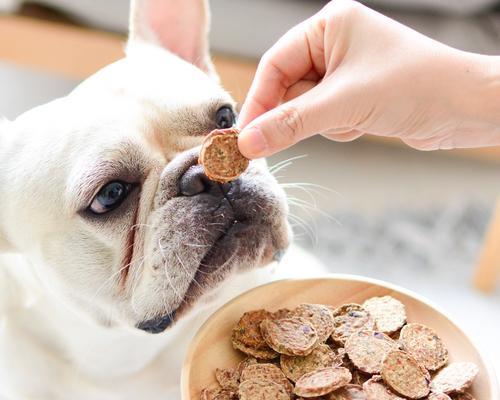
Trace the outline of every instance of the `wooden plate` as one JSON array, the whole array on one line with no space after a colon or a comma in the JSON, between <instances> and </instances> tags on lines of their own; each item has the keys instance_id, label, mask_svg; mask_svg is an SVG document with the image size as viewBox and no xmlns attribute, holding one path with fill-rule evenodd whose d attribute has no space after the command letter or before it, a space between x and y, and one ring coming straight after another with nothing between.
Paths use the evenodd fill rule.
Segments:
<instances>
[{"instance_id":1,"label":"wooden plate","mask_svg":"<svg viewBox=\"0 0 500 400\"><path fill-rule=\"evenodd\" d=\"M500 393L494 371L463 331L456 325L440 310L421 297L404 289L379 281L347 275L330 275L324 278L297 280L285 280L273 282L253 289L237 297L222 307L209 318L196 335L191 344L183 367L181 388L183 400L198 400L202 389L215 383L214 372L216 368L233 367L244 357L232 348L230 340L231 329L245 311L263 308L273 311L285 307L293 307L304 302L330 304L334 306L352 302L361 303L369 297L390 295L402 301L406 307L409 321L422 323L435 329L445 342L450 352L450 361L470 361L476 363L480 370L471 392L477 400L487 400L500 399Z\"/></svg>"}]
</instances>

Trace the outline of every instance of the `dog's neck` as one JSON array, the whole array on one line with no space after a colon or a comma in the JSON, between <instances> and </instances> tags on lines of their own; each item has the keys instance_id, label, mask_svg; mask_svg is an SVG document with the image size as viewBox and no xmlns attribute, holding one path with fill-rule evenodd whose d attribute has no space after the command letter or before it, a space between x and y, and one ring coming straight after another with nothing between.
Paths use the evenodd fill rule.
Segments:
<instances>
[{"instance_id":1,"label":"dog's neck","mask_svg":"<svg viewBox=\"0 0 500 400\"><path fill-rule=\"evenodd\" d=\"M152 335L130 328L108 328L102 326L83 315L79 315L65 305L52 293L43 286L36 275L36 267L20 256L0 256L1 266L6 272L8 283L3 283L11 288L8 292L9 297L1 301L13 303L12 294L16 293L14 308L10 305L6 314L7 318L16 319L15 323L28 324L25 328L39 338L43 338L45 347L53 349L56 354L63 355L79 370L86 376L103 378L131 374L143 368L167 345L172 335Z\"/></svg>"},{"instance_id":2,"label":"dog's neck","mask_svg":"<svg viewBox=\"0 0 500 400\"><path fill-rule=\"evenodd\" d=\"M192 336L203 321L213 310L238 293L262 282L269 281L269 268L237 276L225 285L217 294L217 301L198 306L185 318L163 334L153 335L131 328L110 328L104 327L82 315L79 315L60 302L58 298L44 287L36 277L36 268L20 256L0 256L0 273L4 272L3 285L11 290L0 292L6 297L1 299L2 303L13 301L12 292L16 293L15 304L4 305L4 316L32 335L42 342L45 350L52 349L55 356L61 356L70 361L75 370L92 380L100 380L113 379L138 374L153 363L161 362L163 371L180 371L186 348Z\"/></svg>"}]
</instances>

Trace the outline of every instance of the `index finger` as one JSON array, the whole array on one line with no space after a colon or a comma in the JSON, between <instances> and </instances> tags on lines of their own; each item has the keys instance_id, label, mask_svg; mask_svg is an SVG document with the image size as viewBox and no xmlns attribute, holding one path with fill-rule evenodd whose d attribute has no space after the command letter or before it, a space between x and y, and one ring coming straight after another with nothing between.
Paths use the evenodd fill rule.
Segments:
<instances>
[{"instance_id":1,"label":"index finger","mask_svg":"<svg viewBox=\"0 0 500 400\"><path fill-rule=\"evenodd\" d=\"M311 47L311 40L309 29L311 25L311 18L288 31L261 59L249 92L240 112L239 122L240 128L244 127L255 118L279 105L288 89L313 71L318 70L318 66L313 59L313 54L318 50Z\"/></svg>"}]
</instances>

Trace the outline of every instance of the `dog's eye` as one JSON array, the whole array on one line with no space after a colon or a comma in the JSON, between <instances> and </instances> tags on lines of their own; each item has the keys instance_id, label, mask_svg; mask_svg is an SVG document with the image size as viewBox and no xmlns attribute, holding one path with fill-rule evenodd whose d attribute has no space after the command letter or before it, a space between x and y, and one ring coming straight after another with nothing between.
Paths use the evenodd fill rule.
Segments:
<instances>
[{"instance_id":1,"label":"dog's eye","mask_svg":"<svg viewBox=\"0 0 500 400\"><path fill-rule=\"evenodd\" d=\"M131 184L118 181L113 181L102 187L93 200L89 207L90 211L96 214L103 214L117 208L125 199L130 192L132 188Z\"/></svg>"},{"instance_id":2,"label":"dog's eye","mask_svg":"<svg viewBox=\"0 0 500 400\"><path fill-rule=\"evenodd\" d=\"M216 114L216 124L218 129L223 129L232 127L235 123L236 117L233 111L230 107L226 106L224 106L219 109Z\"/></svg>"}]
</instances>

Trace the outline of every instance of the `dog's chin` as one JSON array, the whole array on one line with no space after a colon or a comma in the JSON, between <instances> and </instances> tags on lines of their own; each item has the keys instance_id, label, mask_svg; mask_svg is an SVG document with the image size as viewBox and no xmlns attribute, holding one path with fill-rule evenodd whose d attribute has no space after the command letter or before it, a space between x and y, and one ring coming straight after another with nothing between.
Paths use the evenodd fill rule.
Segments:
<instances>
[{"instance_id":1,"label":"dog's chin","mask_svg":"<svg viewBox=\"0 0 500 400\"><path fill-rule=\"evenodd\" d=\"M252 226L243 221L236 221L218 238L203 258L198 267L197 271L184 296L182 303L177 309L151 319L137 323L136 328L152 334L160 333L171 327L182 318L186 316L193 307L200 299L215 291L234 274L267 265L273 261L280 261L285 251L284 249L277 249L272 245L272 240L264 241L260 245L258 250L248 254L248 242L249 238L261 238L261 227Z\"/></svg>"}]
</instances>

